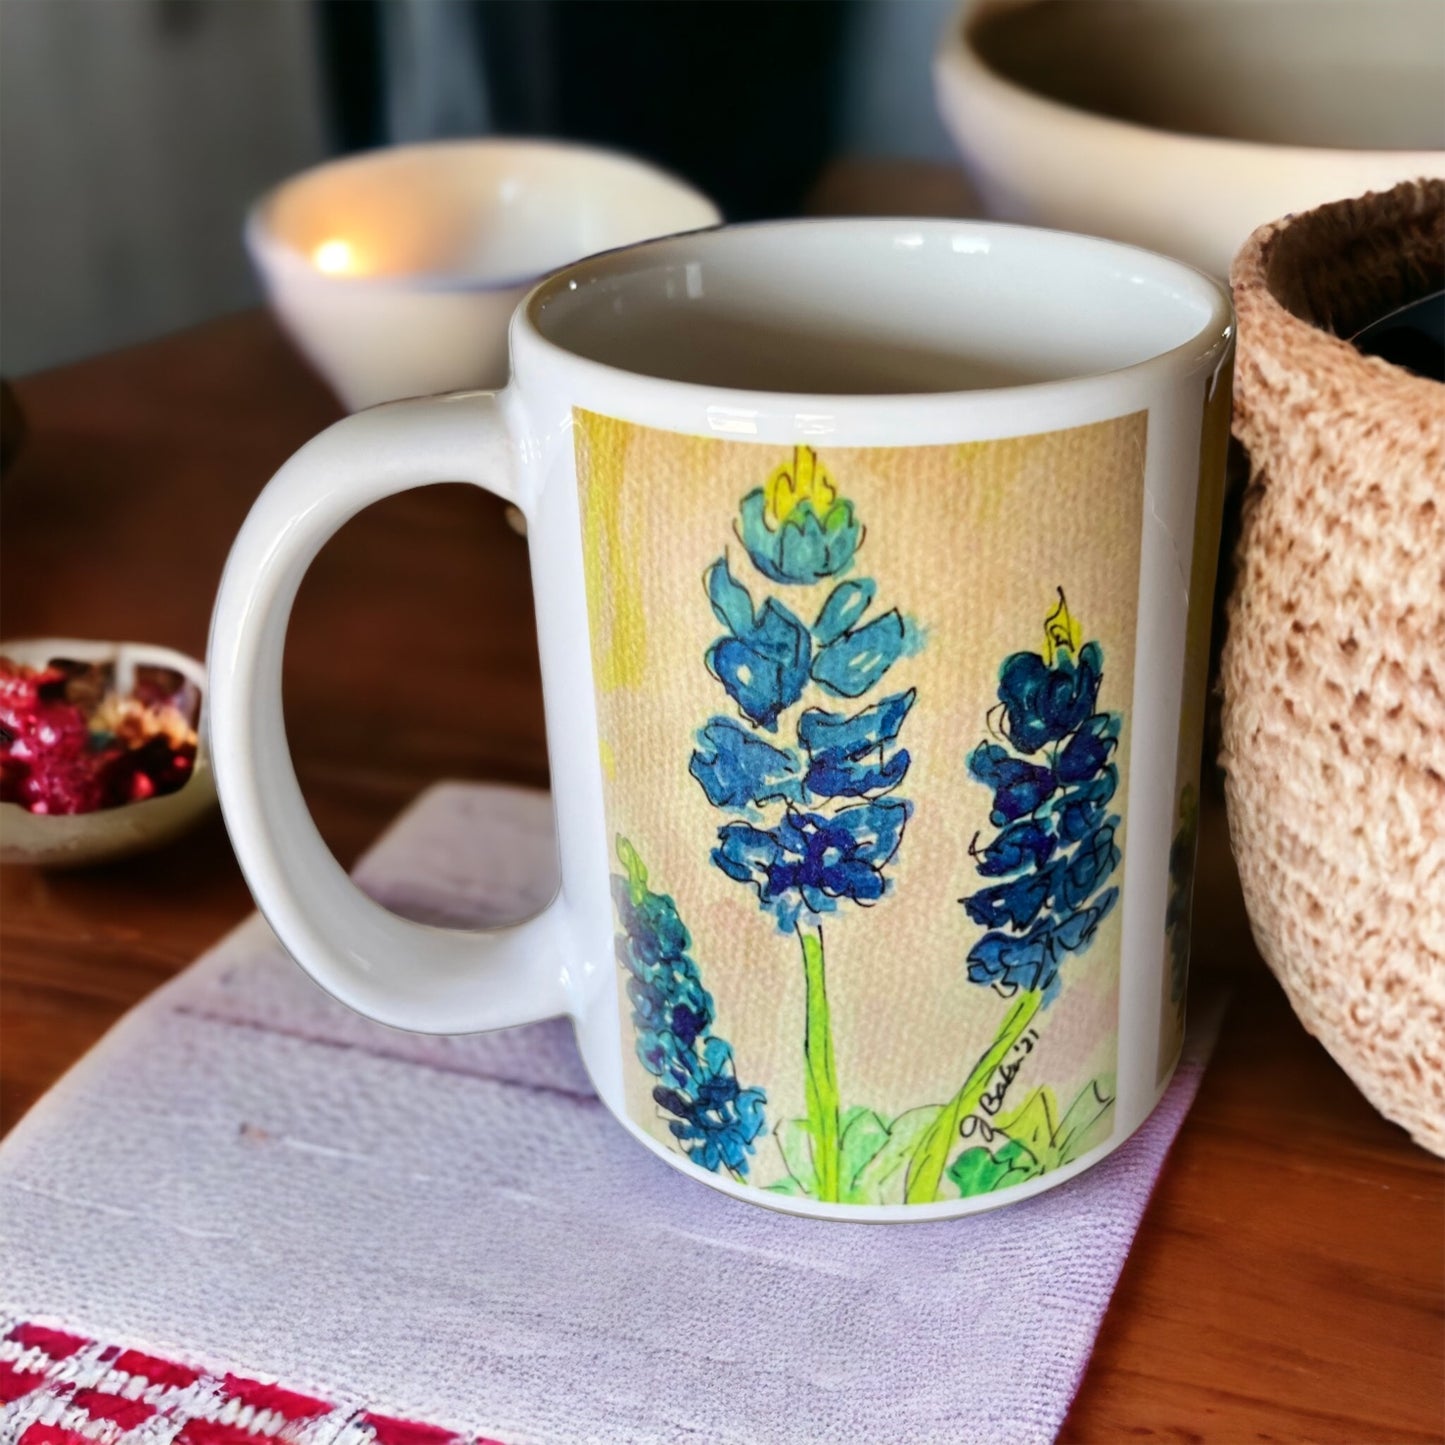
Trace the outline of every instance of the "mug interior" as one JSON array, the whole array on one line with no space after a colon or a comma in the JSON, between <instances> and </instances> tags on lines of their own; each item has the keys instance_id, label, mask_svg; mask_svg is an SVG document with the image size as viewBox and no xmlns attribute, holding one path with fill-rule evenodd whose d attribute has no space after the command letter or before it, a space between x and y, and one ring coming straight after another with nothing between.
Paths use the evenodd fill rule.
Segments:
<instances>
[{"instance_id":1,"label":"mug interior","mask_svg":"<svg viewBox=\"0 0 1445 1445\"><path fill-rule=\"evenodd\" d=\"M331 280L364 281L422 278L436 285L507 287L534 278L577 258L652 237L717 224L720 218L711 202L687 185L643 162L586 147L530 141L487 140L432 143L381 150L324 165L284 183L259 203L250 225L252 240L285 261L306 266Z\"/></svg>"},{"instance_id":2,"label":"mug interior","mask_svg":"<svg viewBox=\"0 0 1445 1445\"><path fill-rule=\"evenodd\" d=\"M982 8L968 28L968 42L989 69L1023 89L1095 114L1180 133L1282 145L1347 149L1420 150L1445 149L1445 8L1436 0L1106 0L1039 0Z\"/></svg>"},{"instance_id":3,"label":"mug interior","mask_svg":"<svg viewBox=\"0 0 1445 1445\"><path fill-rule=\"evenodd\" d=\"M969 222L864 220L767 223L672 238L580 263L541 285L525 308L526 319L546 341L575 356L633 374L728 389L802 394L875 395L955 392L1066 380L1129 368L1208 337L1211 345L1229 319L1228 303L1218 285L1188 266L1130 246L1062 233Z\"/></svg>"}]
</instances>

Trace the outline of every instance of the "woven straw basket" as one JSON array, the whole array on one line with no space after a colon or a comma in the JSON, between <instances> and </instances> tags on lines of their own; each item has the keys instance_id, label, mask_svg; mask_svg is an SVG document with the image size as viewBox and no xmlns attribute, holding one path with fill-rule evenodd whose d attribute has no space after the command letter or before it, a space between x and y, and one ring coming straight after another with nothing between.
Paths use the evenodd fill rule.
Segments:
<instances>
[{"instance_id":1,"label":"woven straw basket","mask_svg":"<svg viewBox=\"0 0 1445 1445\"><path fill-rule=\"evenodd\" d=\"M1299 1015L1378 1109L1434 1152L1445 1154L1445 386L1357 352L1344 338L1395 307L1441 286L1445 273L1445 182L1431 180L1323 208L1259 229L1239 253L1232 275L1239 325L1234 428L1251 459L1223 661L1223 764L1233 845L1256 941Z\"/></svg>"}]
</instances>

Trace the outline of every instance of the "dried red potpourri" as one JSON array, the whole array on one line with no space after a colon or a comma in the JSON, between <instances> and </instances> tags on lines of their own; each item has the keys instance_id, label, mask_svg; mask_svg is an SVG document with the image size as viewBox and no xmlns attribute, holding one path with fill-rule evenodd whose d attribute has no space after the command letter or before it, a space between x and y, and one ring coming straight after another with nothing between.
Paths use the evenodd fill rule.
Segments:
<instances>
[{"instance_id":1,"label":"dried red potpourri","mask_svg":"<svg viewBox=\"0 0 1445 1445\"><path fill-rule=\"evenodd\" d=\"M159 666L136 667L132 691L125 696L116 691L113 666L58 658L37 669L0 657L0 801L15 803L35 814L77 814L112 808L175 792L190 779L196 757L200 691L179 672Z\"/></svg>"}]
</instances>

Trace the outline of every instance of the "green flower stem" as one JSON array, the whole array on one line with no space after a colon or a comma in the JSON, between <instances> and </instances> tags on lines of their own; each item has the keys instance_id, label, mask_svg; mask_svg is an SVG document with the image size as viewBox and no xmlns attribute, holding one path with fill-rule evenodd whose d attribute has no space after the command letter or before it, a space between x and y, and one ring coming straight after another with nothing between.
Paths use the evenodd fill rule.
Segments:
<instances>
[{"instance_id":1,"label":"green flower stem","mask_svg":"<svg viewBox=\"0 0 1445 1445\"><path fill-rule=\"evenodd\" d=\"M1029 1026L1042 1003L1042 990L1022 992L1012 1005L992 1043L976 1064L961 1089L941 1111L913 1152L908 1166L906 1202L911 1204L935 1202L944 1169L964 1119L978 1107L994 1074Z\"/></svg>"},{"instance_id":2,"label":"green flower stem","mask_svg":"<svg viewBox=\"0 0 1445 1445\"><path fill-rule=\"evenodd\" d=\"M805 1038L807 1118L813 1145L813 1158L816 1180L816 1198L827 1203L840 1201L840 1108L829 1006L825 984L823 939L821 928L804 930L801 926L796 929L802 946L806 989Z\"/></svg>"}]
</instances>

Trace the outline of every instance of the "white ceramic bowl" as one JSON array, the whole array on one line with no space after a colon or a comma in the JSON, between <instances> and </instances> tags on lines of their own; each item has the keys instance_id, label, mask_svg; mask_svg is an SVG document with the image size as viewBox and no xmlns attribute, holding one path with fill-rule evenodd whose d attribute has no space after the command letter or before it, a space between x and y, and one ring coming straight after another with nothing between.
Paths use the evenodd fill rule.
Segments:
<instances>
[{"instance_id":1,"label":"white ceramic bowl","mask_svg":"<svg viewBox=\"0 0 1445 1445\"><path fill-rule=\"evenodd\" d=\"M507 377L506 327L516 303L539 277L584 256L650 238L717 225L722 218L710 200L686 184L638 160L587 147L533 140L484 139L438 142L373 151L326 164L283 182L254 206L246 223L246 244L277 315L298 346L352 410L402 397L501 385Z\"/></svg>"},{"instance_id":2,"label":"white ceramic bowl","mask_svg":"<svg viewBox=\"0 0 1445 1445\"><path fill-rule=\"evenodd\" d=\"M1223 277L1236 250L1256 225L1323 202L1386 188L1405 178L1445 175L1445 4L1440 0L980 0L966 4L946 33L934 66L938 105L991 215L1100 235L1166 252Z\"/></svg>"},{"instance_id":3,"label":"white ceramic bowl","mask_svg":"<svg viewBox=\"0 0 1445 1445\"><path fill-rule=\"evenodd\" d=\"M129 691L125 678L137 664L173 668L201 690L201 710L197 754L191 777L176 792L115 808L74 815L35 815L15 803L0 803L0 862L47 867L72 867L99 863L151 849L181 835L217 804L217 796L206 743L207 676L202 663L172 649L147 644L94 641L64 638L0 642L0 655L35 668L59 657L94 663L113 662L122 689Z\"/></svg>"}]
</instances>

